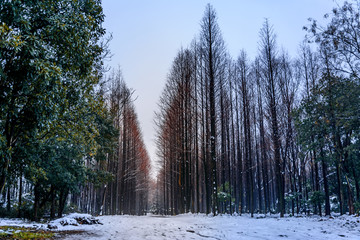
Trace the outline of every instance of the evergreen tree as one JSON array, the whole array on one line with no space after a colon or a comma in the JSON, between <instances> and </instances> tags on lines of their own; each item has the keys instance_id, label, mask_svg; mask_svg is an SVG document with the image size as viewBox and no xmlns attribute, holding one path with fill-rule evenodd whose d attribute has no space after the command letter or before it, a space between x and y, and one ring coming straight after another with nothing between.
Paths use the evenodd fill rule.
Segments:
<instances>
[{"instance_id":1,"label":"evergreen tree","mask_svg":"<svg viewBox=\"0 0 360 240\"><path fill-rule=\"evenodd\" d=\"M101 26L104 18L100 1L68 1L3 1L0 6L0 62L1 66L0 71L0 103L1 107L0 124L0 153L1 157L0 188L3 191L7 177L12 171L11 166L16 165L22 159L13 155L23 146L39 145L41 141L47 138L49 133L56 128L65 130L68 125L62 125L63 121L72 125L83 116L78 115L79 119L75 119L70 115L84 107L89 107L90 103L86 103L86 97L91 95L92 90L98 79L101 55L103 50L99 42L105 31ZM86 128L85 122L77 122L77 127Z\"/></svg>"}]
</instances>

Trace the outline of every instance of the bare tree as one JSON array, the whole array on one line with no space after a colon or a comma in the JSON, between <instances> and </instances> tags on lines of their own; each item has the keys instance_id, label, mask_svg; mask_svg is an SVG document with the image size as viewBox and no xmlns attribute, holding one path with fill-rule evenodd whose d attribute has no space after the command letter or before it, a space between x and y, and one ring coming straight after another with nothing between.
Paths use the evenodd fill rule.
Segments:
<instances>
[{"instance_id":1,"label":"bare tree","mask_svg":"<svg viewBox=\"0 0 360 240\"><path fill-rule=\"evenodd\" d=\"M279 69L278 64L279 64L278 55L276 47L276 36L274 33L273 29L269 24L268 20L266 19L260 31L260 41L259 45L260 51L260 56L259 58L262 70L262 83L265 90L266 101L270 117L270 124L272 132L272 141L274 152L275 175L276 181L276 193L278 204L278 210L283 218L285 211L285 201L284 194L285 188L283 163L281 158L280 147L281 149L278 114L278 103L279 99L278 84L279 78L278 74Z\"/></svg>"},{"instance_id":2,"label":"bare tree","mask_svg":"<svg viewBox=\"0 0 360 240\"><path fill-rule=\"evenodd\" d=\"M210 128L210 147L211 167L212 201L212 211L215 216L217 213L217 189L218 185L217 176L217 136L216 123L217 119L216 114L216 90L220 83L221 78L224 73L226 52L220 29L217 23L217 17L214 9L209 3L206 7L201 23L200 43L202 47L203 61L204 72L206 81L208 81L209 100Z\"/></svg>"}]
</instances>

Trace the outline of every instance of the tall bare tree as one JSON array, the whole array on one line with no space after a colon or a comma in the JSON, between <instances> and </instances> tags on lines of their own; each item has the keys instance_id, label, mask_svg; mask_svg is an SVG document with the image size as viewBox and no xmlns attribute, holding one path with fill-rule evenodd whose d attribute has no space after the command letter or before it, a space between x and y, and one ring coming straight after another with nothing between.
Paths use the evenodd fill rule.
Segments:
<instances>
[{"instance_id":1,"label":"tall bare tree","mask_svg":"<svg viewBox=\"0 0 360 240\"><path fill-rule=\"evenodd\" d=\"M276 196L278 203L277 208L283 218L285 211L285 184L284 177L285 173L283 168L283 164L280 151L281 147L279 127L278 105L279 99L279 91L278 87L279 79L279 62L276 41L276 36L272 27L266 19L260 31L260 41L259 45L260 51L260 56L259 58L262 69L262 83L265 90L266 101L270 117L270 122L272 138L272 143L274 151L273 155L274 159L275 168L276 190Z\"/></svg>"}]
</instances>

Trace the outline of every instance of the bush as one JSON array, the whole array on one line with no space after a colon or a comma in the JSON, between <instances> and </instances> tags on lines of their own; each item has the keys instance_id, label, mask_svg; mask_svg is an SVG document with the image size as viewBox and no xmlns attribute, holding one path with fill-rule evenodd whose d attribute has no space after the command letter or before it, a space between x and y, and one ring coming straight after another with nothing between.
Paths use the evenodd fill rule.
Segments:
<instances>
[{"instance_id":1,"label":"bush","mask_svg":"<svg viewBox=\"0 0 360 240\"><path fill-rule=\"evenodd\" d=\"M314 205L321 204L324 202L325 196L324 198L324 193L320 191L314 191L310 193L310 200L309 198L310 202Z\"/></svg>"}]
</instances>

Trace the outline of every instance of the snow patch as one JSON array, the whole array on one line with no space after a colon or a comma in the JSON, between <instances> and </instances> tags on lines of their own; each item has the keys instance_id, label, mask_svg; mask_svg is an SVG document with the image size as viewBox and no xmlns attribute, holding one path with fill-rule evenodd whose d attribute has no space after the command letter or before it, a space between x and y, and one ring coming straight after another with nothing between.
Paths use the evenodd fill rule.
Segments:
<instances>
[{"instance_id":1,"label":"snow patch","mask_svg":"<svg viewBox=\"0 0 360 240\"><path fill-rule=\"evenodd\" d=\"M62 226L75 226L84 225L101 224L100 221L89 214L72 213L62 218L57 219L53 221L52 221L48 224L48 228L51 229L59 229L61 225Z\"/></svg>"}]
</instances>

